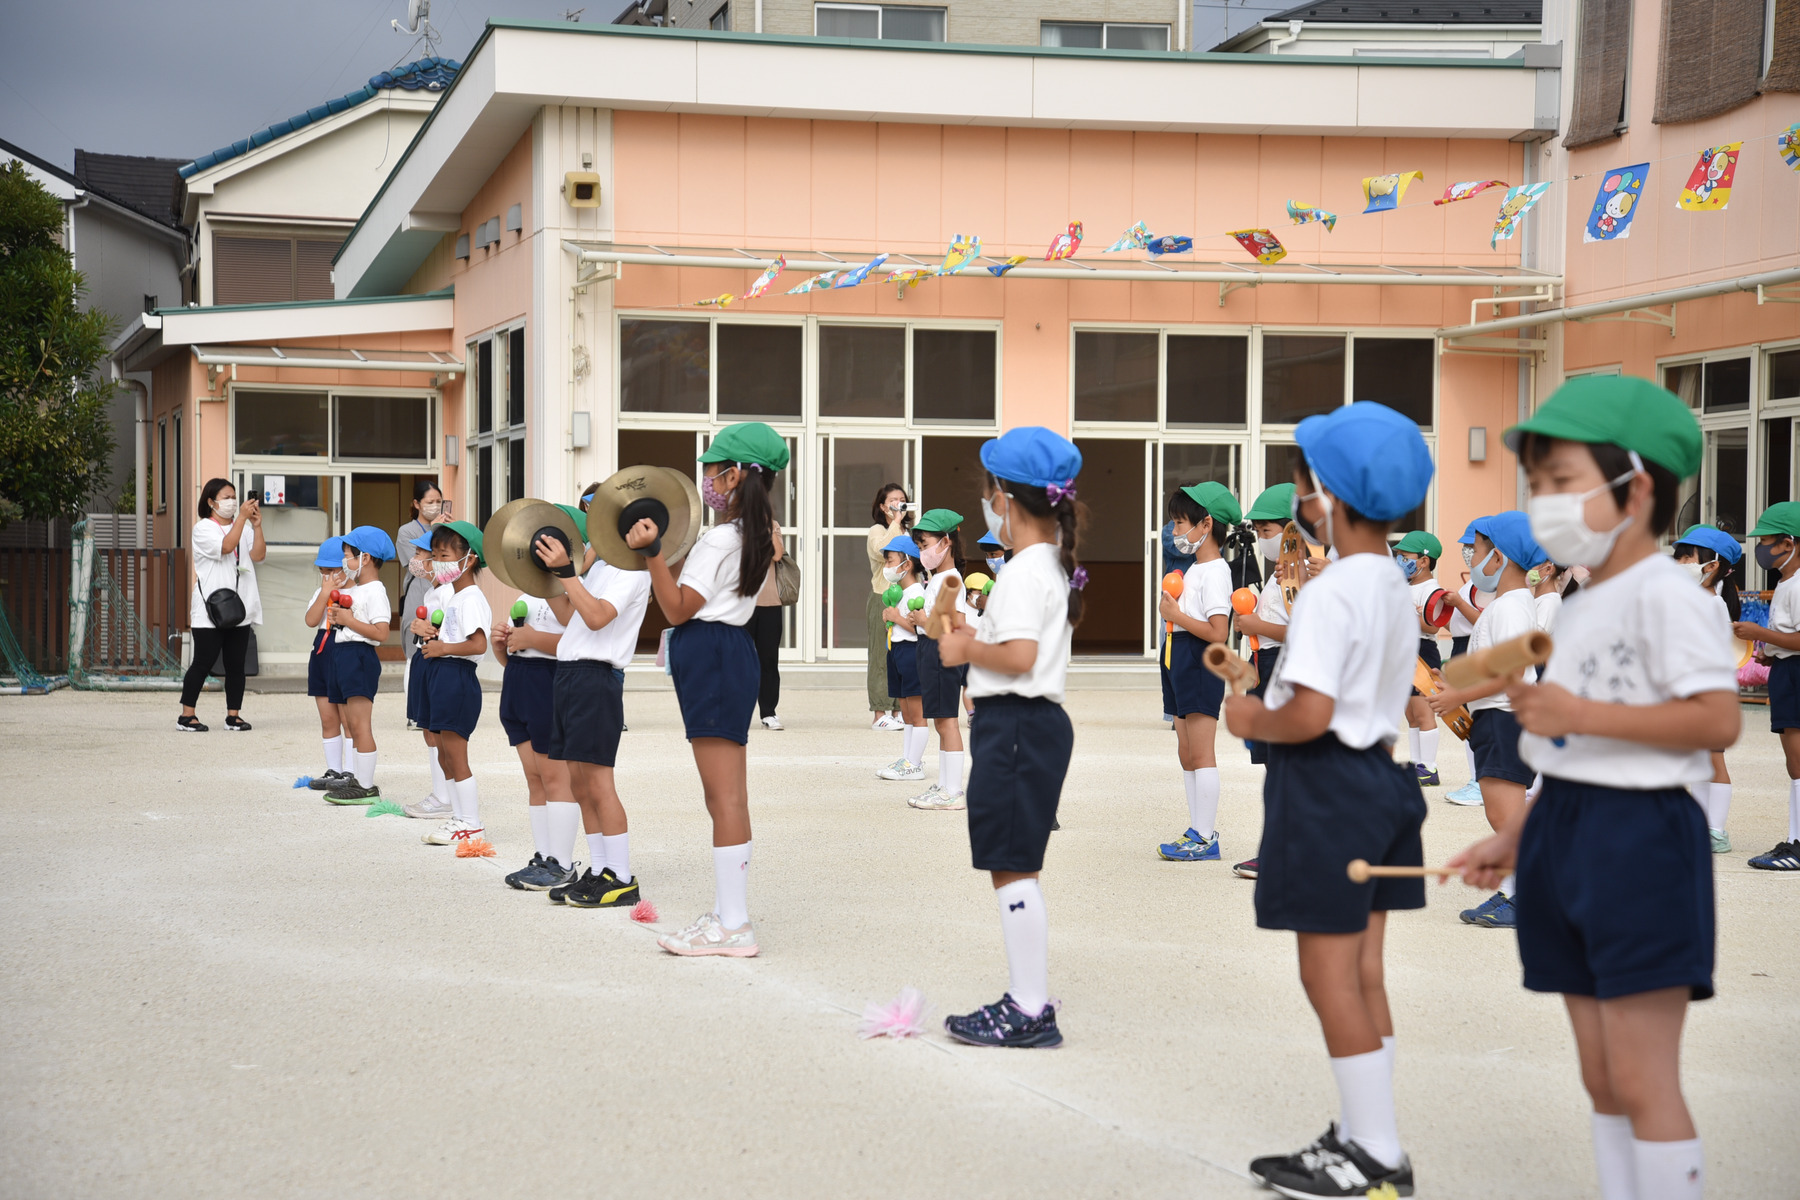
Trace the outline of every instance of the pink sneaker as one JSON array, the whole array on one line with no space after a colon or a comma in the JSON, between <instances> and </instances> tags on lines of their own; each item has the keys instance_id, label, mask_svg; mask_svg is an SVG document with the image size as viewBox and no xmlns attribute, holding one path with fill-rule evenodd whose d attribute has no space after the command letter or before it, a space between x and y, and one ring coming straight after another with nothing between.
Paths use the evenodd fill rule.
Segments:
<instances>
[{"instance_id":1,"label":"pink sneaker","mask_svg":"<svg viewBox=\"0 0 1800 1200\"><path fill-rule=\"evenodd\" d=\"M679 956L706 956L755 957L759 951L752 923L747 921L739 930L724 930L715 914L705 913L683 931L658 938L658 945L666 951Z\"/></svg>"}]
</instances>

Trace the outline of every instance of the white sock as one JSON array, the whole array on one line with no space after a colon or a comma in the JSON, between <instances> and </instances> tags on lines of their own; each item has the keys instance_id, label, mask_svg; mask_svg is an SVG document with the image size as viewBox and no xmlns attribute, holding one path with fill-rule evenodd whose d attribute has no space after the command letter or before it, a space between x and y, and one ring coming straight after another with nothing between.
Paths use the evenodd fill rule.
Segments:
<instances>
[{"instance_id":1,"label":"white sock","mask_svg":"<svg viewBox=\"0 0 1800 1200\"><path fill-rule=\"evenodd\" d=\"M327 772L341 772L343 765L344 739L341 734L330 738L323 738L322 743Z\"/></svg>"},{"instance_id":2,"label":"white sock","mask_svg":"<svg viewBox=\"0 0 1800 1200\"><path fill-rule=\"evenodd\" d=\"M373 787L378 754L377 750L365 753L355 752L354 771L359 785L365 789Z\"/></svg>"},{"instance_id":3,"label":"white sock","mask_svg":"<svg viewBox=\"0 0 1800 1200\"><path fill-rule=\"evenodd\" d=\"M432 782L432 794L443 800L449 800L446 787L447 778L442 767L437 747L428 745L427 749Z\"/></svg>"},{"instance_id":4,"label":"white sock","mask_svg":"<svg viewBox=\"0 0 1800 1200\"><path fill-rule=\"evenodd\" d=\"M1395 1049L1397 1040L1395 1035L1386 1035L1381 1038L1383 1050L1387 1055L1390 1063L1390 1072L1395 1056Z\"/></svg>"},{"instance_id":5,"label":"white sock","mask_svg":"<svg viewBox=\"0 0 1800 1200\"><path fill-rule=\"evenodd\" d=\"M1706 806L1708 828L1724 831L1731 803L1733 785L1729 783L1710 783L1702 786L1708 788L1708 796Z\"/></svg>"},{"instance_id":6,"label":"white sock","mask_svg":"<svg viewBox=\"0 0 1800 1200\"><path fill-rule=\"evenodd\" d=\"M459 820L466 819L466 805L462 795L461 785L456 781L447 778L444 785L447 795L444 797L450 805L452 817Z\"/></svg>"},{"instance_id":7,"label":"white sock","mask_svg":"<svg viewBox=\"0 0 1800 1200\"><path fill-rule=\"evenodd\" d=\"M589 858L588 869L597 875L606 867L606 854L604 844L604 835L597 833L589 833L585 835L588 846Z\"/></svg>"},{"instance_id":8,"label":"white sock","mask_svg":"<svg viewBox=\"0 0 1800 1200\"><path fill-rule=\"evenodd\" d=\"M903 735L903 755L906 761L916 766L921 765L929 734L927 727L907 725Z\"/></svg>"},{"instance_id":9,"label":"white sock","mask_svg":"<svg viewBox=\"0 0 1800 1200\"><path fill-rule=\"evenodd\" d=\"M1800 841L1800 780L1790 781L1788 840L1791 842Z\"/></svg>"},{"instance_id":10,"label":"white sock","mask_svg":"<svg viewBox=\"0 0 1800 1200\"><path fill-rule=\"evenodd\" d=\"M747 842L740 845L713 848L716 893L715 898L715 915L726 930L737 930L749 921L747 906L747 875L751 854L752 842Z\"/></svg>"},{"instance_id":11,"label":"white sock","mask_svg":"<svg viewBox=\"0 0 1800 1200\"><path fill-rule=\"evenodd\" d=\"M1392 1085L1392 1059L1384 1048L1362 1054L1330 1058L1331 1066L1339 1088L1342 1111L1342 1128L1346 1137L1354 1141L1373 1158L1389 1168L1399 1165L1403 1155L1398 1136Z\"/></svg>"},{"instance_id":12,"label":"white sock","mask_svg":"<svg viewBox=\"0 0 1800 1200\"><path fill-rule=\"evenodd\" d=\"M1419 764L1425 761L1422 757L1421 742L1421 731L1416 728L1409 727L1407 731L1410 761L1415 764Z\"/></svg>"},{"instance_id":13,"label":"white sock","mask_svg":"<svg viewBox=\"0 0 1800 1200\"><path fill-rule=\"evenodd\" d=\"M1038 879L1028 877L996 889L1010 976L1009 993L1024 1012L1032 1016L1040 1014L1048 1003L1047 956L1048 928L1047 912Z\"/></svg>"},{"instance_id":14,"label":"white sock","mask_svg":"<svg viewBox=\"0 0 1800 1200\"><path fill-rule=\"evenodd\" d=\"M1198 829L1199 814L1198 785L1195 771L1183 770L1182 774L1184 790L1190 825L1197 832L1204 832Z\"/></svg>"},{"instance_id":15,"label":"white sock","mask_svg":"<svg viewBox=\"0 0 1800 1200\"><path fill-rule=\"evenodd\" d=\"M964 752L940 750L939 765L939 786L946 794L963 791L963 768Z\"/></svg>"},{"instance_id":16,"label":"white sock","mask_svg":"<svg viewBox=\"0 0 1800 1200\"><path fill-rule=\"evenodd\" d=\"M1514 897L1516 888L1516 875L1510 874L1502 880L1499 889L1500 893L1510 899Z\"/></svg>"},{"instance_id":17,"label":"white sock","mask_svg":"<svg viewBox=\"0 0 1800 1200\"><path fill-rule=\"evenodd\" d=\"M1632 1144L1637 1200L1700 1200L1704 1192L1704 1158L1700 1139L1666 1142L1641 1141L1634 1138Z\"/></svg>"},{"instance_id":18,"label":"white sock","mask_svg":"<svg viewBox=\"0 0 1800 1200\"><path fill-rule=\"evenodd\" d=\"M581 807L573 802L563 801L559 802L547 802L543 807L546 814L546 847L543 851L547 857L552 857L565 867L573 862L576 837L581 821Z\"/></svg>"},{"instance_id":19,"label":"white sock","mask_svg":"<svg viewBox=\"0 0 1800 1200\"><path fill-rule=\"evenodd\" d=\"M1423 756L1422 760L1430 772L1436 772L1438 768L1437 755L1441 731L1435 727L1419 731L1420 752Z\"/></svg>"},{"instance_id":20,"label":"white sock","mask_svg":"<svg viewBox=\"0 0 1800 1200\"><path fill-rule=\"evenodd\" d=\"M1196 801L1193 814L1195 818L1193 829L1207 839L1215 835L1220 794L1220 780L1218 768L1199 768L1194 772Z\"/></svg>"},{"instance_id":21,"label":"white sock","mask_svg":"<svg viewBox=\"0 0 1800 1200\"><path fill-rule=\"evenodd\" d=\"M630 867L629 832L618 835L603 835L602 844L606 865L620 882L629 883L633 878Z\"/></svg>"},{"instance_id":22,"label":"white sock","mask_svg":"<svg viewBox=\"0 0 1800 1200\"><path fill-rule=\"evenodd\" d=\"M1533 783L1526 789L1525 798L1528 803L1535 801L1542 790L1544 779L1542 773L1537 773L1534 777Z\"/></svg>"},{"instance_id":23,"label":"white sock","mask_svg":"<svg viewBox=\"0 0 1800 1200\"><path fill-rule=\"evenodd\" d=\"M481 826L477 782L472 775L469 778L456 782L454 786L461 799L464 819L477 826Z\"/></svg>"},{"instance_id":24,"label":"white sock","mask_svg":"<svg viewBox=\"0 0 1800 1200\"><path fill-rule=\"evenodd\" d=\"M1627 1116L1593 1112L1591 1116L1592 1133L1600 1200L1638 1200L1630 1122Z\"/></svg>"},{"instance_id":25,"label":"white sock","mask_svg":"<svg viewBox=\"0 0 1800 1200\"><path fill-rule=\"evenodd\" d=\"M548 805L528 805L528 813L535 851L540 855L548 855L550 843Z\"/></svg>"}]
</instances>

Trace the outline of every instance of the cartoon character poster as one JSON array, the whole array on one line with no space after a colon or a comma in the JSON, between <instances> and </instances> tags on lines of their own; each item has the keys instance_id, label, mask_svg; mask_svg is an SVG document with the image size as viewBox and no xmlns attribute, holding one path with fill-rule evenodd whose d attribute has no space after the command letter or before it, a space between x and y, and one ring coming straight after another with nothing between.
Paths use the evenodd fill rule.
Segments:
<instances>
[{"instance_id":1,"label":"cartoon character poster","mask_svg":"<svg viewBox=\"0 0 1800 1200\"><path fill-rule=\"evenodd\" d=\"M1193 251L1193 240L1191 236L1183 235L1154 236L1146 245L1148 252L1154 256L1189 253Z\"/></svg>"},{"instance_id":2,"label":"cartoon character poster","mask_svg":"<svg viewBox=\"0 0 1800 1200\"><path fill-rule=\"evenodd\" d=\"M1722 211L1728 206L1742 141L1707 148L1703 150L1677 201L1677 208L1690 211Z\"/></svg>"},{"instance_id":3,"label":"cartoon character poster","mask_svg":"<svg viewBox=\"0 0 1800 1200\"><path fill-rule=\"evenodd\" d=\"M1608 170L1601 181L1592 210L1584 228L1583 242L1622 240L1629 236L1631 223L1640 202L1649 164L1643 163Z\"/></svg>"},{"instance_id":4,"label":"cartoon character poster","mask_svg":"<svg viewBox=\"0 0 1800 1200\"><path fill-rule=\"evenodd\" d=\"M1287 214L1292 222L1297 225L1313 222L1324 224L1328 231L1334 231L1337 214L1313 205L1303 204L1290 199L1286 204Z\"/></svg>"},{"instance_id":5,"label":"cartoon character poster","mask_svg":"<svg viewBox=\"0 0 1800 1200\"><path fill-rule=\"evenodd\" d=\"M1538 201L1551 185L1548 181L1510 188L1504 197L1496 218L1490 241L1490 248L1497 248L1497 241L1513 239L1523 217Z\"/></svg>"},{"instance_id":6,"label":"cartoon character poster","mask_svg":"<svg viewBox=\"0 0 1800 1200\"><path fill-rule=\"evenodd\" d=\"M1230 235L1249 253L1259 262L1268 265L1279 261L1286 256L1287 251L1269 229L1259 228L1233 231Z\"/></svg>"},{"instance_id":7,"label":"cartoon character poster","mask_svg":"<svg viewBox=\"0 0 1800 1200\"><path fill-rule=\"evenodd\" d=\"M1057 235L1052 241L1044 258L1045 261L1055 261L1071 257L1080 249L1083 233L1083 224L1079 221L1072 221L1067 227L1066 232Z\"/></svg>"},{"instance_id":8,"label":"cartoon character poster","mask_svg":"<svg viewBox=\"0 0 1800 1200\"><path fill-rule=\"evenodd\" d=\"M1436 207L1469 199L1486 190L1497 187L1503 188L1509 186L1503 181L1495 180L1456 182L1447 187L1442 197L1433 202Z\"/></svg>"},{"instance_id":9,"label":"cartoon character poster","mask_svg":"<svg viewBox=\"0 0 1800 1200\"><path fill-rule=\"evenodd\" d=\"M1423 171L1414 171L1364 178L1362 184L1366 205L1363 213L1368 214L1395 210L1403 199L1405 192L1413 181L1423 181Z\"/></svg>"},{"instance_id":10,"label":"cartoon character poster","mask_svg":"<svg viewBox=\"0 0 1800 1200\"><path fill-rule=\"evenodd\" d=\"M1105 253L1117 253L1135 249L1144 249L1149 241L1153 237L1145 221L1139 220L1106 249Z\"/></svg>"},{"instance_id":11,"label":"cartoon character poster","mask_svg":"<svg viewBox=\"0 0 1800 1200\"><path fill-rule=\"evenodd\" d=\"M927 267L916 267L897 270L888 274L887 278L888 282L896 284L899 296L903 299L907 290L916 286L922 280L940 273L939 268Z\"/></svg>"},{"instance_id":12,"label":"cartoon character poster","mask_svg":"<svg viewBox=\"0 0 1800 1200\"><path fill-rule=\"evenodd\" d=\"M1776 136L1776 149L1781 158L1792 170L1800 172L1800 123L1795 123Z\"/></svg>"},{"instance_id":13,"label":"cartoon character poster","mask_svg":"<svg viewBox=\"0 0 1800 1200\"><path fill-rule=\"evenodd\" d=\"M982 250L981 235L966 235L957 234L952 236L943 262L936 273L943 275L955 274L963 270L970 261L980 257Z\"/></svg>"},{"instance_id":14,"label":"cartoon character poster","mask_svg":"<svg viewBox=\"0 0 1800 1200\"><path fill-rule=\"evenodd\" d=\"M761 298L776 279L785 271L786 265L785 255L778 255L777 259L757 277L747 292L743 294L742 299L748 300Z\"/></svg>"}]
</instances>

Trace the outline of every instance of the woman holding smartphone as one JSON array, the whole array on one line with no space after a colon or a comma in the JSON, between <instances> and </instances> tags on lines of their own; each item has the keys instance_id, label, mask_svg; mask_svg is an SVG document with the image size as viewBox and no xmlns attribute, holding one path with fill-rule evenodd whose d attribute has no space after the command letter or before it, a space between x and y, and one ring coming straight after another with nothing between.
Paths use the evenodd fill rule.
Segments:
<instances>
[{"instance_id":1,"label":"woman holding smartphone","mask_svg":"<svg viewBox=\"0 0 1800 1200\"><path fill-rule=\"evenodd\" d=\"M868 646L867 686L870 710L874 714L871 729L897 731L905 729L895 700L887 694L887 626L882 614L886 606L883 596L889 585L884 575L887 560L883 549L895 538L906 536L910 530L917 505L908 502L904 486L888 482L877 491L872 508L872 524L867 535L867 551L871 570L872 590L867 602Z\"/></svg>"},{"instance_id":2,"label":"woman holding smartphone","mask_svg":"<svg viewBox=\"0 0 1800 1200\"><path fill-rule=\"evenodd\" d=\"M196 584L190 597L190 626L194 655L183 681L178 731L206 732L209 728L198 720L194 705L211 669L223 656L227 707L225 731L247 731L252 727L239 716L245 687L245 666L251 626L263 622L254 564L263 560L267 550L260 534L261 516L257 498L253 495L240 505L231 481L217 477L204 484L198 504L198 519L190 539ZM216 627L207 610L205 598L221 590L236 592L243 609L243 618L227 628Z\"/></svg>"}]
</instances>

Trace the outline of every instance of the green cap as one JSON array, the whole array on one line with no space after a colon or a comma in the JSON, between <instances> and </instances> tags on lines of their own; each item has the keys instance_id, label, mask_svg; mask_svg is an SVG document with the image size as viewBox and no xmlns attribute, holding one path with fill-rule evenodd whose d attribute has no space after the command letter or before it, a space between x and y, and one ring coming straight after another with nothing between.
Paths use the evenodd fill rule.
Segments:
<instances>
[{"instance_id":1,"label":"green cap","mask_svg":"<svg viewBox=\"0 0 1800 1200\"><path fill-rule=\"evenodd\" d=\"M1225 486L1212 480L1179 489L1200 505L1215 519L1228 524L1236 524L1243 519L1243 513L1237 500Z\"/></svg>"},{"instance_id":2,"label":"green cap","mask_svg":"<svg viewBox=\"0 0 1800 1200\"><path fill-rule=\"evenodd\" d=\"M1245 517L1251 522L1266 521L1288 522L1292 516L1292 501L1296 486L1290 482L1283 482L1264 489L1258 496Z\"/></svg>"},{"instance_id":3,"label":"green cap","mask_svg":"<svg viewBox=\"0 0 1800 1200\"><path fill-rule=\"evenodd\" d=\"M1764 510L1748 537L1774 536L1800 537L1800 502L1788 501L1774 504Z\"/></svg>"},{"instance_id":4,"label":"green cap","mask_svg":"<svg viewBox=\"0 0 1800 1200\"><path fill-rule=\"evenodd\" d=\"M464 538L476 557L478 566L485 566L485 560L483 556L483 538L482 531L472 524L458 519L440 524L439 528L453 530Z\"/></svg>"},{"instance_id":5,"label":"green cap","mask_svg":"<svg viewBox=\"0 0 1800 1200\"><path fill-rule=\"evenodd\" d=\"M1399 541L1395 547L1395 551L1427 555L1435 560L1442 556L1442 545L1438 538L1427 531L1416 530L1409 533Z\"/></svg>"},{"instance_id":6,"label":"green cap","mask_svg":"<svg viewBox=\"0 0 1800 1200\"><path fill-rule=\"evenodd\" d=\"M935 508L925 512L913 527L915 532L939 533L947 534L959 527L963 521L961 514L946 508Z\"/></svg>"},{"instance_id":7,"label":"green cap","mask_svg":"<svg viewBox=\"0 0 1800 1200\"><path fill-rule=\"evenodd\" d=\"M715 435L708 448L699 458L701 463L722 462L757 464L772 473L786 468L790 460L790 452L784 439L764 422L745 422L728 426Z\"/></svg>"},{"instance_id":8,"label":"green cap","mask_svg":"<svg viewBox=\"0 0 1800 1200\"><path fill-rule=\"evenodd\" d=\"M1585 443L1613 443L1633 452L1684 479L1699 471L1703 450L1702 434L1690 409L1671 392L1643 378L1625 375L1595 375L1574 378L1564 383L1528 420L1507 430L1503 439L1508 449L1517 453L1521 435L1529 433Z\"/></svg>"},{"instance_id":9,"label":"green cap","mask_svg":"<svg viewBox=\"0 0 1800 1200\"><path fill-rule=\"evenodd\" d=\"M558 504L556 506L573 520L583 542L587 542L588 536L586 514L577 506Z\"/></svg>"}]
</instances>

